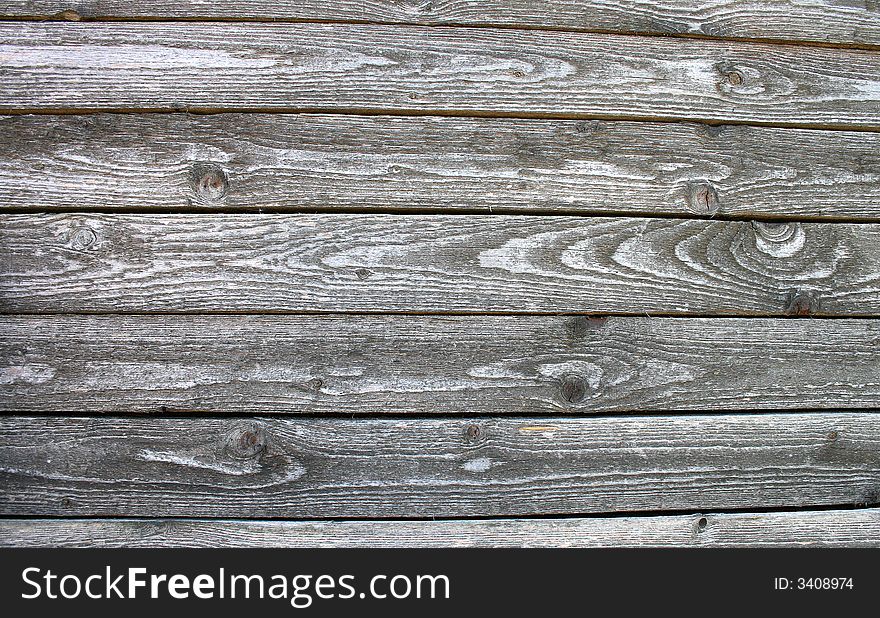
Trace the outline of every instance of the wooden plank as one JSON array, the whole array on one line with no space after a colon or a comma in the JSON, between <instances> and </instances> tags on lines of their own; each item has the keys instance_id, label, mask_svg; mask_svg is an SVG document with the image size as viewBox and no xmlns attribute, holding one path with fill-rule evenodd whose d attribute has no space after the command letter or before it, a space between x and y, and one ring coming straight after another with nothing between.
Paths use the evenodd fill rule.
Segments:
<instances>
[{"instance_id":1,"label":"wooden plank","mask_svg":"<svg viewBox=\"0 0 880 618\"><path fill-rule=\"evenodd\" d=\"M509 216L283 215L238 214L200 215L5 215L0 218L0 310L7 312L305 311L621 313L716 314L877 315L880 310L880 226L875 224L787 223L661 219Z\"/></svg>"},{"instance_id":2,"label":"wooden plank","mask_svg":"<svg viewBox=\"0 0 880 618\"><path fill-rule=\"evenodd\" d=\"M0 16L56 17L70 20L119 18L266 19L356 21L435 25L451 24L547 27L659 34L693 34L723 37L744 37L880 45L880 18L874 4L862 1L816 0L807 3L790 0L615 0L608 1L590 0L449 0L441 2L378 0L359 1L345 0L254 0L208 4L201 0L140 0L136 3L115 0L0 0Z\"/></svg>"},{"instance_id":3,"label":"wooden plank","mask_svg":"<svg viewBox=\"0 0 880 618\"><path fill-rule=\"evenodd\" d=\"M194 413L237 414L265 413L352 414L542 414L622 411L880 408L880 320L820 320L537 317L279 316L29 316L0 318L0 412Z\"/></svg>"},{"instance_id":4,"label":"wooden plank","mask_svg":"<svg viewBox=\"0 0 880 618\"><path fill-rule=\"evenodd\" d=\"M222 114L205 116L101 114L82 116L10 116L0 119L0 209L80 210L135 209L164 210L376 210L409 211L608 213L759 217L821 217L880 220L880 134L688 124L480 118ZM214 178L218 188L199 181Z\"/></svg>"},{"instance_id":5,"label":"wooden plank","mask_svg":"<svg viewBox=\"0 0 880 618\"><path fill-rule=\"evenodd\" d=\"M578 418L365 419L199 418L1 417L0 426L0 516L25 515L268 518L364 518L506 516L680 510L691 511L879 503L880 488L880 426L875 413L838 413Z\"/></svg>"},{"instance_id":6,"label":"wooden plank","mask_svg":"<svg viewBox=\"0 0 880 618\"><path fill-rule=\"evenodd\" d=\"M197 547L297 548L330 547L356 548L397 547L434 548L459 547L803 547L880 547L880 509L855 509L793 512L700 514L675 516L608 517L550 519L327 521L149 519L58 519L0 520L0 547Z\"/></svg>"},{"instance_id":7,"label":"wooden plank","mask_svg":"<svg viewBox=\"0 0 880 618\"><path fill-rule=\"evenodd\" d=\"M102 23L81 24L20 22L0 24L0 110L244 110L494 114L686 119L792 124L880 129L880 55L868 51L717 41L554 32L393 26L304 24L291 28L288 24Z\"/></svg>"}]
</instances>

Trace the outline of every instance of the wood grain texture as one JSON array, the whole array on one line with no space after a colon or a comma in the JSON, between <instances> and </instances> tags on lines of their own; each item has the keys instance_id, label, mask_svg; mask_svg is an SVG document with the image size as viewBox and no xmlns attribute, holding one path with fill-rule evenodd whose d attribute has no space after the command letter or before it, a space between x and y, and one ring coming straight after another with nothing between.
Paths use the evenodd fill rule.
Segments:
<instances>
[{"instance_id":1,"label":"wood grain texture","mask_svg":"<svg viewBox=\"0 0 880 618\"><path fill-rule=\"evenodd\" d=\"M880 128L880 56L876 52L718 41L553 32L368 25L284 24L149 23L81 24L20 22L0 24L0 110L252 110L453 113L687 119Z\"/></svg>"},{"instance_id":2,"label":"wood grain texture","mask_svg":"<svg viewBox=\"0 0 880 618\"><path fill-rule=\"evenodd\" d=\"M29 316L0 318L0 412L188 413L241 414L261 413L360 414L541 414L625 411L880 408L880 320L829 320L507 317L309 316Z\"/></svg>"},{"instance_id":3,"label":"wood grain texture","mask_svg":"<svg viewBox=\"0 0 880 618\"><path fill-rule=\"evenodd\" d=\"M451 24L549 27L661 34L695 34L723 37L763 38L880 45L880 17L875 3L863 0L813 0L808 3L791 0L601 0L392 0L238 0L234 2L205 3L199 0L141 0L134 2L119 0L0 0L0 15L20 17L27 16L97 19L143 17L157 18L339 20L438 25Z\"/></svg>"},{"instance_id":4,"label":"wood grain texture","mask_svg":"<svg viewBox=\"0 0 880 618\"><path fill-rule=\"evenodd\" d=\"M880 426L875 413L831 413L653 417L404 420L239 418L223 419L0 417L0 515L81 516L348 518L502 516L679 510L712 510L879 503L880 488Z\"/></svg>"},{"instance_id":5,"label":"wood grain texture","mask_svg":"<svg viewBox=\"0 0 880 618\"><path fill-rule=\"evenodd\" d=\"M7 312L306 311L620 313L782 315L877 315L880 310L880 226L874 224L786 223L660 219L509 216L285 215L137 215L25 214L0 217L0 310Z\"/></svg>"},{"instance_id":6,"label":"wood grain texture","mask_svg":"<svg viewBox=\"0 0 880 618\"><path fill-rule=\"evenodd\" d=\"M148 519L74 519L0 520L0 547L168 547L315 548L344 547L348 548L405 547L428 548L463 547L778 547L880 547L880 509L844 510L635 517L536 519L400 521L323 521Z\"/></svg>"},{"instance_id":7,"label":"wood grain texture","mask_svg":"<svg viewBox=\"0 0 880 618\"><path fill-rule=\"evenodd\" d=\"M279 211L300 209L402 211L608 213L754 217L823 217L880 220L880 133L652 123L479 118L229 114L194 116L173 114L99 115L77 116L0 116L0 209L126 210L234 209Z\"/></svg>"}]
</instances>

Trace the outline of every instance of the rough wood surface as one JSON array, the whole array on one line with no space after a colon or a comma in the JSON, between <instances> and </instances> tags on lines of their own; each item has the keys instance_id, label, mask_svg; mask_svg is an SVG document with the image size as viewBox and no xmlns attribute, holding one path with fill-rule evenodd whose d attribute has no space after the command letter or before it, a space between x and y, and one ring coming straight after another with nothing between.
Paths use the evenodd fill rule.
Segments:
<instances>
[{"instance_id":1,"label":"rough wood surface","mask_svg":"<svg viewBox=\"0 0 880 618\"><path fill-rule=\"evenodd\" d=\"M224 419L0 417L0 515L341 518L500 516L679 510L714 510L878 503L880 492L880 426L875 413L831 413L648 417L405 420L240 418Z\"/></svg>"},{"instance_id":2,"label":"rough wood surface","mask_svg":"<svg viewBox=\"0 0 880 618\"><path fill-rule=\"evenodd\" d=\"M0 218L0 310L7 312L303 311L484 312L729 314L876 315L880 312L880 226L874 224L786 223L661 219L556 217L550 216L265 215L240 213L204 215L5 215Z\"/></svg>"},{"instance_id":3,"label":"rough wood surface","mask_svg":"<svg viewBox=\"0 0 880 618\"><path fill-rule=\"evenodd\" d=\"M0 24L0 110L254 110L458 113L686 119L880 128L880 54L868 51L722 41L554 32L395 26L305 24L155 23L79 24L22 22Z\"/></svg>"},{"instance_id":4,"label":"rough wood surface","mask_svg":"<svg viewBox=\"0 0 880 618\"><path fill-rule=\"evenodd\" d=\"M552 317L303 316L173 316L29 316L0 318L0 412L82 412L109 413L154 412L238 414L265 413L356 414L524 414L601 411L838 408L880 408L880 320L679 319Z\"/></svg>"},{"instance_id":5,"label":"rough wood surface","mask_svg":"<svg viewBox=\"0 0 880 618\"><path fill-rule=\"evenodd\" d=\"M155 519L70 519L0 520L0 547L283 547L290 548L335 547L408 547L431 548L462 547L880 547L880 509L844 510L635 517L534 519L400 521L294 521Z\"/></svg>"},{"instance_id":6,"label":"rough wood surface","mask_svg":"<svg viewBox=\"0 0 880 618\"><path fill-rule=\"evenodd\" d=\"M880 133L652 123L482 118L227 114L195 116L172 114L80 116L7 116L0 120L0 209L141 210L219 209L422 210L473 212L617 213L763 217L823 217L880 220Z\"/></svg>"},{"instance_id":7,"label":"rough wood surface","mask_svg":"<svg viewBox=\"0 0 880 618\"><path fill-rule=\"evenodd\" d=\"M121 0L0 0L0 16L54 17L71 20L143 17L157 18L339 20L421 24L450 24L546 27L666 34L694 34L723 37L763 38L880 45L880 18L877 5L870 0L813 0L806 2L791 0L506 0L272 0L238 0L234 2L207 3L202 0L140 0L136 2Z\"/></svg>"}]
</instances>

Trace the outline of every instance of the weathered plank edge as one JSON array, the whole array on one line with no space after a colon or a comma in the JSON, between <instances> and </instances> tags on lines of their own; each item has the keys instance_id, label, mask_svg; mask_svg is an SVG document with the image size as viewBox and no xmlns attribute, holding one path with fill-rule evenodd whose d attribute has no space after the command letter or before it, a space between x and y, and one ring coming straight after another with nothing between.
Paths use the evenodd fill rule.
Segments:
<instances>
[{"instance_id":1,"label":"weathered plank edge","mask_svg":"<svg viewBox=\"0 0 880 618\"><path fill-rule=\"evenodd\" d=\"M880 547L880 508L860 509L755 513L720 513L687 515L541 519L453 520L413 521L322 521L163 519L0 519L0 547L200 547L285 548L338 547L406 547L431 548L454 547L827 547Z\"/></svg>"},{"instance_id":2,"label":"weathered plank edge","mask_svg":"<svg viewBox=\"0 0 880 618\"><path fill-rule=\"evenodd\" d=\"M235 3L206 3L187 0L172 3L161 0L130 2L123 0L40 0L25 3L13 0L0 1L0 18L78 21L144 19L161 20L261 21L382 23L402 25L438 25L482 27L541 28L589 32L596 31L667 36L702 36L716 38L752 38L795 42L855 46L880 46L880 21L867 6L806 6L789 3L767 3L758 11L751 10L750 2L733 1L707 10L699 3L659 2L652 5L631 1L578 3L565 0L537 4L528 0L492 4L466 1L435 3L374 1L368 2L277 0L273 2L249 2L246 9Z\"/></svg>"}]
</instances>

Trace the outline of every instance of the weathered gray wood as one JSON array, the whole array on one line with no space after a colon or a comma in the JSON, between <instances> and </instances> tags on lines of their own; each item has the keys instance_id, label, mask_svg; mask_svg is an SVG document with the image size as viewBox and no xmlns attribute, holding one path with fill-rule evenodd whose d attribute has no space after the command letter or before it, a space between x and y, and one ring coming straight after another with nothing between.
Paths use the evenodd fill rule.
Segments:
<instances>
[{"instance_id":1,"label":"weathered gray wood","mask_svg":"<svg viewBox=\"0 0 880 618\"><path fill-rule=\"evenodd\" d=\"M679 124L481 118L223 114L207 116L102 114L82 116L11 116L0 119L0 209L212 209L433 210L471 212L592 212L779 217L797 216L880 220L880 135L872 133Z\"/></svg>"},{"instance_id":2,"label":"weathered gray wood","mask_svg":"<svg viewBox=\"0 0 880 618\"><path fill-rule=\"evenodd\" d=\"M187 109L205 111L235 110L311 110L540 115L718 120L880 128L880 54L866 51L718 41L555 32L391 26L301 24L292 29L288 24L100 23L82 24L21 22L0 24L0 110L32 110Z\"/></svg>"},{"instance_id":3,"label":"weathered gray wood","mask_svg":"<svg viewBox=\"0 0 880 618\"><path fill-rule=\"evenodd\" d=\"M206 3L202 0L140 0L133 2L122 0L0 0L0 13L4 16L23 16L56 17L70 20L120 17L327 20L371 21L418 24L451 24L555 27L644 33L677 34L804 40L839 43L880 44L880 18L875 4L869 0L813 0L808 3L791 0L621 0L604 1L592 0L402 0L239 0L235 2Z\"/></svg>"},{"instance_id":4,"label":"weathered gray wood","mask_svg":"<svg viewBox=\"0 0 880 618\"><path fill-rule=\"evenodd\" d=\"M238 418L233 419L0 417L0 515L342 518L500 516L679 510L711 510L878 503L880 488L880 426L876 413L830 413L654 417L402 420Z\"/></svg>"},{"instance_id":5,"label":"weathered gray wood","mask_svg":"<svg viewBox=\"0 0 880 618\"><path fill-rule=\"evenodd\" d=\"M29 316L0 318L0 410L9 413L86 411L105 413L152 412L247 414L254 413L371 414L400 413L521 414L649 410L880 408L880 320L697 319L545 317L309 316L172 316Z\"/></svg>"},{"instance_id":6,"label":"weathered gray wood","mask_svg":"<svg viewBox=\"0 0 880 618\"><path fill-rule=\"evenodd\" d=\"M662 219L507 216L285 215L238 214L200 215L5 215L0 218L0 310L7 312L236 311L549 312L866 315L880 314L880 226L874 224L788 223Z\"/></svg>"},{"instance_id":7,"label":"weathered gray wood","mask_svg":"<svg viewBox=\"0 0 880 618\"><path fill-rule=\"evenodd\" d=\"M860 547L880 547L880 509L845 510L634 517L542 519L454 520L413 521L322 521L150 519L73 519L0 520L0 547L279 547L294 548L329 547L410 547L433 548L458 547Z\"/></svg>"}]
</instances>

